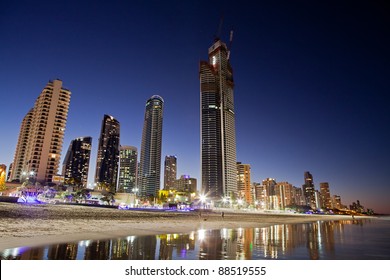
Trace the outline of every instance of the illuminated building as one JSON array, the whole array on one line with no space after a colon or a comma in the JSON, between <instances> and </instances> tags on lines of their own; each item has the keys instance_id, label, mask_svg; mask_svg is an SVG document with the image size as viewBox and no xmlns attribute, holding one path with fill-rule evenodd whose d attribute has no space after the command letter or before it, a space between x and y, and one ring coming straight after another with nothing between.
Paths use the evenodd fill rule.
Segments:
<instances>
[{"instance_id":1,"label":"illuminated building","mask_svg":"<svg viewBox=\"0 0 390 280\"><path fill-rule=\"evenodd\" d=\"M120 146L120 165L119 170L118 191L121 192L129 193L133 192L136 187L137 181L137 165L138 152L136 147L130 146Z\"/></svg>"},{"instance_id":2,"label":"illuminated building","mask_svg":"<svg viewBox=\"0 0 390 280\"><path fill-rule=\"evenodd\" d=\"M311 173L307 171L304 174L304 182L305 182L302 187L303 191L306 201L306 205L312 207L310 208L314 209L316 208L315 191L313 177Z\"/></svg>"},{"instance_id":3,"label":"illuminated building","mask_svg":"<svg viewBox=\"0 0 390 280\"><path fill-rule=\"evenodd\" d=\"M249 164L242 164L241 162L237 162L237 183L238 197L244 199L245 199L246 203L251 204L252 204L253 200L251 189L251 169Z\"/></svg>"},{"instance_id":4,"label":"illuminated building","mask_svg":"<svg viewBox=\"0 0 390 280\"><path fill-rule=\"evenodd\" d=\"M266 178L266 179L262 181L263 188L264 193L265 201L264 209L271 210L278 209L279 205L278 197L276 194L276 183L275 179L271 178Z\"/></svg>"},{"instance_id":5,"label":"illuminated building","mask_svg":"<svg viewBox=\"0 0 390 280\"><path fill-rule=\"evenodd\" d=\"M71 92L62 87L62 80L49 81L41 93L36 100L34 107L27 114L22 122L15 154L11 180L16 180L23 181L28 179L42 183L52 182L52 177L58 173L65 130L70 100Z\"/></svg>"},{"instance_id":6,"label":"illuminated building","mask_svg":"<svg viewBox=\"0 0 390 280\"><path fill-rule=\"evenodd\" d=\"M329 186L328 182L322 182L324 183L320 183L320 191L322 204L321 205L322 208L326 208L330 209L332 207L331 198L329 187Z\"/></svg>"},{"instance_id":7,"label":"illuminated building","mask_svg":"<svg viewBox=\"0 0 390 280\"><path fill-rule=\"evenodd\" d=\"M276 190L276 194L278 197L279 207L277 208L281 209L285 209L288 205L289 206L293 205L293 187L290 183L286 182L278 182L276 186L277 192Z\"/></svg>"},{"instance_id":8,"label":"illuminated building","mask_svg":"<svg viewBox=\"0 0 390 280\"><path fill-rule=\"evenodd\" d=\"M179 179L175 180L175 184L174 186L177 192L194 193L196 192L197 188L197 180L194 178L192 178L188 175L181 175L181 176Z\"/></svg>"},{"instance_id":9,"label":"illuminated building","mask_svg":"<svg viewBox=\"0 0 390 280\"><path fill-rule=\"evenodd\" d=\"M116 191L117 180L117 176L119 160L120 122L113 117L105 114L102 123L101 130L98 147L97 160L95 178L95 182L99 190L103 188L109 189L109 191L114 192Z\"/></svg>"},{"instance_id":10,"label":"illuminated building","mask_svg":"<svg viewBox=\"0 0 390 280\"><path fill-rule=\"evenodd\" d=\"M236 154L235 119L233 87L234 89L233 76L233 71L229 59L229 51L225 43L217 38L208 51L209 62L201 61L199 66L201 105L201 171L201 191L211 198L221 199L224 197L232 197L237 195L237 177Z\"/></svg>"},{"instance_id":11,"label":"illuminated building","mask_svg":"<svg viewBox=\"0 0 390 280\"><path fill-rule=\"evenodd\" d=\"M338 209L342 209L343 207L342 203L341 202L341 197L338 195L333 195L332 198L332 208Z\"/></svg>"},{"instance_id":12,"label":"illuminated building","mask_svg":"<svg viewBox=\"0 0 390 280\"><path fill-rule=\"evenodd\" d=\"M156 198L160 189L160 179L161 157L162 134L163 116L163 108L164 100L159 96L154 94L146 103L144 121L142 139L140 161L140 166L139 185L141 196L152 198Z\"/></svg>"},{"instance_id":13,"label":"illuminated building","mask_svg":"<svg viewBox=\"0 0 390 280\"><path fill-rule=\"evenodd\" d=\"M74 185L85 188L87 186L90 158L92 141L92 137L80 137L71 141L66 155L64 159L63 166L63 174L65 182L73 181Z\"/></svg>"},{"instance_id":14,"label":"illuminated building","mask_svg":"<svg viewBox=\"0 0 390 280\"><path fill-rule=\"evenodd\" d=\"M164 190L170 190L174 188L175 180L176 182L177 172L177 158L176 156L172 156L168 155L165 157L164 168Z\"/></svg>"}]
</instances>

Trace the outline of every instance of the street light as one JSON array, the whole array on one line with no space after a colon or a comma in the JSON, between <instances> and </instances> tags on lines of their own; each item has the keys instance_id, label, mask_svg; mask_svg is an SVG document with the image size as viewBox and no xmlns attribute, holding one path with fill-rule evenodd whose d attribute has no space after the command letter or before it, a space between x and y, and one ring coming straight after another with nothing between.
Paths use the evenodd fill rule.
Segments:
<instances>
[{"instance_id":1,"label":"street light","mask_svg":"<svg viewBox=\"0 0 390 280\"><path fill-rule=\"evenodd\" d=\"M136 206L138 204L137 201L137 194L139 190L137 187L133 188L132 190L135 195L135 201L134 205Z\"/></svg>"},{"instance_id":2,"label":"street light","mask_svg":"<svg viewBox=\"0 0 390 280\"><path fill-rule=\"evenodd\" d=\"M206 197L203 193L201 196L200 194L200 199L202 205L203 203L203 207L205 207Z\"/></svg>"}]
</instances>

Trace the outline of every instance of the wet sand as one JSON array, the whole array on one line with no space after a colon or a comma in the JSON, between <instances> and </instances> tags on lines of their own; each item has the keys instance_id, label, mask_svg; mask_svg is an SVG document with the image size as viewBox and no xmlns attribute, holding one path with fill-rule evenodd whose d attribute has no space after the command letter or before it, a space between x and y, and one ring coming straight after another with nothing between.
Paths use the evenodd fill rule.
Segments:
<instances>
[{"instance_id":1,"label":"wet sand","mask_svg":"<svg viewBox=\"0 0 390 280\"><path fill-rule=\"evenodd\" d=\"M0 251L11 248L26 246L37 246L84 240L119 238L131 235L150 235L170 233L187 233L201 229L241 228L258 228L276 224L301 223L323 220L335 220L352 219L352 216L334 215L275 214L256 212L232 211L226 211L222 219L221 210L215 210L209 213L203 212L201 216L196 212L175 212L122 210L106 208L66 205L34 204L36 205L8 203L0 203ZM358 219L367 217L354 217Z\"/></svg>"}]
</instances>

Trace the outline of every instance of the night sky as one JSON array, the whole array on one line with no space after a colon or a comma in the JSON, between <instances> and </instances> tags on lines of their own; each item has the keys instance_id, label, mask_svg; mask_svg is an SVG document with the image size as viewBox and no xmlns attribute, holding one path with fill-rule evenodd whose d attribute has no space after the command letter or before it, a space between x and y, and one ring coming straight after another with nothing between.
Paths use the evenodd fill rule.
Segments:
<instances>
[{"instance_id":1,"label":"night sky","mask_svg":"<svg viewBox=\"0 0 390 280\"><path fill-rule=\"evenodd\" d=\"M2 123L0 162L8 166L13 160L21 122L48 80L59 78L72 93L62 155L63 158L72 139L83 136L93 136L92 154L89 181L94 179L98 138L104 114L112 115L121 122L121 144L135 146L140 150L145 104L146 100L156 93L164 98L164 114L162 159L167 155L176 155L178 159L178 175L188 174L200 180L200 105L198 68L200 60L207 60L208 50L217 34L227 43L230 30L235 29L231 50L231 63L234 71L237 150L237 161L250 164L252 181L259 182L269 177L301 187L305 170L311 172L317 190L320 182L329 182L331 193L341 195L343 204L348 205L357 200L364 206L380 213L390 213L390 116L389 95L390 9L386 1L146 1L25 1L2 0L0 4L0 84Z\"/></svg>"}]
</instances>

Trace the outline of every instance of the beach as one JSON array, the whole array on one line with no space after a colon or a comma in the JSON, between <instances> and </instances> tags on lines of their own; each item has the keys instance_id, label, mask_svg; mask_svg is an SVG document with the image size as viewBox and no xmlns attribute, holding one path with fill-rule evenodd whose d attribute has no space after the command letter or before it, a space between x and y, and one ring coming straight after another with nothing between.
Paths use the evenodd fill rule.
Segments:
<instances>
[{"instance_id":1,"label":"beach","mask_svg":"<svg viewBox=\"0 0 390 280\"><path fill-rule=\"evenodd\" d=\"M30 247L84 240L95 240L113 238L120 238L128 236L151 235L170 233L187 233L201 229L244 228L258 228L278 224L303 223L321 220L337 220L354 219L350 216L340 215L316 215L271 213L232 211L218 209L208 212L203 212L200 216L198 212L160 211L148 211L122 210L111 208L90 207L73 205L33 204L0 203L0 230L1 234L0 245L0 251L11 248L26 246ZM355 217L355 219L366 218L368 217ZM224 210L224 217L220 214Z\"/></svg>"}]
</instances>

